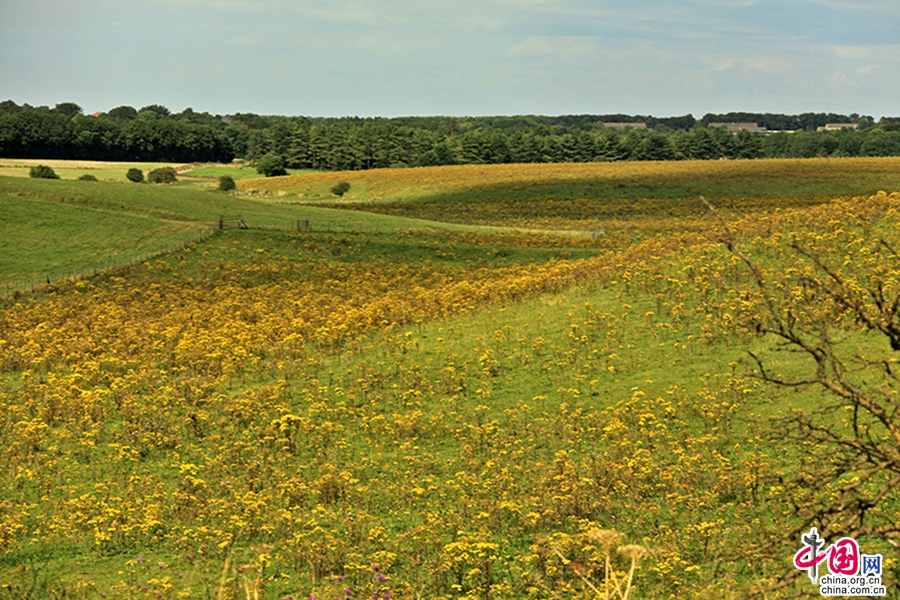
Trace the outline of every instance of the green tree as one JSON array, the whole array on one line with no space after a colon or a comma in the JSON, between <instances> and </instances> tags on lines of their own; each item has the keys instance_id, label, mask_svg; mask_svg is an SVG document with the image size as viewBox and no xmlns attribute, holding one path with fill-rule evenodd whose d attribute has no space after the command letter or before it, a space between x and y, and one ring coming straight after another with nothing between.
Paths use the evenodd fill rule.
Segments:
<instances>
[{"instance_id":1,"label":"green tree","mask_svg":"<svg viewBox=\"0 0 900 600\"><path fill-rule=\"evenodd\" d=\"M59 177L54 171L51 167L43 165L38 165L30 168L29 175L32 178L59 179Z\"/></svg>"},{"instance_id":2,"label":"green tree","mask_svg":"<svg viewBox=\"0 0 900 600\"><path fill-rule=\"evenodd\" d=\"M609 162L625 160L629 155L629 149L624 145L622 136L615 131L608 130L602 133L596 144L596 153L595 160Z\"/></svg>"},{"instance_id":3,"label":"green tree","mask_svg":"<svg viewBox=\"0 0 900 600\"><path fill-rule=\"evenodd\" d=\"M138 114L137 110L130 106L123 105L112 109L107 114L107 118L118 120L133 120L137 118Z\"/></svg>"},{"instance_id":4,"label":"green tree","mask_svg":"<svg viewBox=\"0 0 900 600\"><path fill-rule=\"evenodd\" d=\"M750 159L761 158L763 155L762 135L742 130L735 137L738 157Z\"/></svg>"},{"instance_id":5,"label":"green tree","mask_svg":"<svg viewBox=\"0 0 900 600\"><path fill-rule=\"evenodd\" d=\"M281 157L274 154L267 154L257 161L257 171L266 177L283 176L288 174L284 166L284 163Z\"/></svg>"},{"instance_id":6,"label":"green tree","mask_svg":"<svg viewBox=\"0 0 900 600\"><path fill-rule=\"evenodd\" d=\"M5 113L12 113L19 112L23 108L19 106L12 100L6 100L1 102L0 103L0 112Z\"/></svg>"},{"instance_id":7,"label":"green tree","mask_svg":"<svg viewBox=\"0 0 900 600\"><path fill-rule=\"evenodd\" d=\"M309 150L309 134L310 132L308 123L294 123L288 136L285 157L286 167L297 169L310 167Z\"/></svg>"},{"instance_id":8,"label":"green tree","mask_svg":"<svg viewBox=\"0 0 900 600\"><path fill-rule=\"evenodd\" d=\"M698 160L707 160L719 158L723 156L723 150L719 145L709 128L697 128L689 132L689 140L686 154L688 158Z\"/></svg>"},{"instance_id":9,"label":"green tree","mask_svg":"<svg viewBox=\"0 0 900 600\"><path fill-rule=\"evenodd\" d=\"M177 181L176 172L174 168L167 166L151 170L148 174L148 181L151 183L162 184L173 183Z\"/></svg>"},{"instance_id":10,"label":"green tree","mask_svg":"<svg viewBox=\"0 0 900 600\"><path fill-rule=\"evenodd\" d=\"M65 102L63 103L57 104L53 110L70 118L82 113L82 108L78 105L74 103L70 102Z\"/></svg>"},{"instance_id":11,"label":"green tree","mask_svg":"<svg viewBox=\"0 0 900 600\"><path fill-rule=\"evenodd\" d=\"M675 156L674 148L669 138L661 134L651 133L644 137L634 153L633 158L640 160L656 161L673 160Z\"/></svg>"},{"instance_id":12,"label":"green tree","mask_svg":"<svg viewBox=\"0 0 900 600\"><path fill-rule=\"evenodd\" d=\"M154 104L141 108L138 112L138 117L143 119L154 120L163 119L169 116L170 112L168 108L162 105Z\"/></svg>"},{"instance_id":13,"label":"green tree","mask_svg":"<svg viewBox=\"0 0 900 600\"><path fill-rule=\"evenodd\" d=\"M721 149L721 156L730 159L738 158L738 145L736 141L737 136L724 127L707 128L707 130L715 141L716 145Z\"/></svg>"},{"instance_id":14,"label":"green tree","mask_svg":"<svg viewBox=\"0 0 900 600\"><path fill-rule=\"evenodd\" d=\"M343 181L330 188L333 194L340 197L350 190L351 186L348 182Z\"/></svg>"},{"instance_id":15,"label":"green tree","mask_svg":"<svg viewBox=\"0 0 900 600\"><path fill-rule=\"evenodd\" d=\"M764 138L762 148L764 157L769 158L785 158L789 156L789 152L791 141L790 134L783 132L777 132Z\"/></svg>"},{"instance_id":16,"label":"green tree","mask_svg":"<svg viewBox=\"0 0 900 600\"><path fill-rule=\"evenodd\" d=\"M230 191L236 189L236 184L234 180L231 176L227 175L219 176L218 185L218 189L222 191Z\"/></svg>"},{"instance_id":17,"label":"green tree","mask_svg":"<svg viewBox=\"0 0 900 600\"><path fill-rule=\"evenodd\" d=\"M137 183L141 183L144 179L144 175L142 170L137 168L130 168L126 174L126 178L131 181Z\"/></svg>"},{"instance_id":18,"label":"green tree","mask_svg":"<svg viewBox=\"0 0 900 600\"><path fill-rule=\"evenodd\" d=\"M91 174L84 174L77 178L83 181L98 181L97 177Z\"/></svg>"}]
</instances>

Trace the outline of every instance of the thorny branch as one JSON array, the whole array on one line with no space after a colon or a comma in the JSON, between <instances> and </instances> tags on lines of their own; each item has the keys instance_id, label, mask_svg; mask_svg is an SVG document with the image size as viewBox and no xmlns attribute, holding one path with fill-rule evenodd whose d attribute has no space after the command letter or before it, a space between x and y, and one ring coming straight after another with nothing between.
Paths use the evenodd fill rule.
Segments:
<instances>
[{"instance_id":1,"label":"thorny branch","mask_svg":"<svg viewBox=\"0 0 900 600\"><path fill-rule=\"evenodd\" d=\"M803 319L805 307L799 306L800 314L795 314L787 296L778 297L761 269L741 248L728 225L711 204L700 198L722 226L721 242L746 266L763 300L763 316L754 326L759 336L775 336L782 345L806 355L812 360L811 373L795 378L781 377L771 372L759 354L748 352L757 369L747 375L777 386L793 388L816 386L828 391L833 401L815 411L797 411L776 423L773 438L793 440L809 462L793 479L785 482L795 497L800 522L794 530L780 534L759 551L777 553L779 544L792 543L811 526L817 526L822 534L848 536L877 535L896 545L900 534L900 524L872 518L879 506L900 488L900 402L887 383L900 383L893 360L873 360L860 356L851 357L852 367L847 363L830 335L830 325L824 317L817 320ZM862 330L883 335L894 352L900 350L900 291L892 298L879 278L873 277L864 285L851 282L819 256L795 241L790 244L793 251L810 262L817 276L800 278L799 285L816 298L831 300L835 308L852 317ZM759 591L762 595L788 587L791 577L787 573L769 588ZM887 242L879 239L879 249L885 249L884 259L898 261L900 256ZM809 483L831 483L839 480L848 482L824 494ZM880 373L881 387L869 384L862 378L873 373ZM842 427L840 422L843 412L853 412L849 426Z\"/></svg>"}]
</instances>

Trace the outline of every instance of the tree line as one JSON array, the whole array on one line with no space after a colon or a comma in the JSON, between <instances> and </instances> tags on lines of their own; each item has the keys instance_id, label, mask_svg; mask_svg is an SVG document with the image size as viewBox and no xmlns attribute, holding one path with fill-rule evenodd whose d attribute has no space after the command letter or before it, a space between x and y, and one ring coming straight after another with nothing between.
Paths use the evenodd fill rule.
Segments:
<instances>
[{"instance_id":1,"label":"tree line","mask_svg":"<svg viewBox=\"0 0 900 600\"><path fill-rule=\"evenodd\" d=\"M785 158L807 158L825 156L900 156L900 118L883 118L877 122L870 116L815 113L792 115L745 113L709 114L698 120L691 115L661 118L626 114L596 115L483 117L324 118L269 116L244 113L223 116L196 112L189 108L177 114L158 104L137 109L124 105L96 115L85 115L76 103L61 103L52 108L18 105L10 100L0 103L0 156L10 158L85 159L118 161L229 162L235 157L295 169L342 170L457 164L588 162L592 161ZM708 127L716 122L753 122L775 133L763 134L741 131L736 135L721 127ZM859 128L817 132L818 127L835 122L856 124ZM634 127L608 128L603 123L635 123Z\"/></svg>"},{"instance_id":2,"label":"tree line","mask_svg":"<svg viewBox=\"0 0 900 600\"><path fill-rule=\"evenodd\" d=\"M152 105L139 110L129 107L119 107L97 117L82 114L82 109L73 103L58 104L55 108L20 106L11 101L0 102L0 156L8 158L72 159L89 160L157 162L229 162L235 158L232 146L221 128L214 124L215 119L192 119L189 110L173 116L164 106Z\"/></svg>"}]
</instances>

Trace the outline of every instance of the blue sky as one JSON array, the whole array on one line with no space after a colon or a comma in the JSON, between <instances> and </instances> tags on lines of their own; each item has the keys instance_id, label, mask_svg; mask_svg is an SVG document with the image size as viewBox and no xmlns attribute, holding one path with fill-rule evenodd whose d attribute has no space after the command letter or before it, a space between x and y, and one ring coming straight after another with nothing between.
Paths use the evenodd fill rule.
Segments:
<instances>
[{"instance_id":1,"label":"blue sky","mask_svg":"<svg viewBox=\"0 0 900 600\"><path fill-rule=\"evenodd\" d=\"M327 116L478 115L620 113L665 116L733 111L794 113L807 112L861 113L875 116L900 116L900 0L340 0L336 1L238 0L0 0L0 98L36 105L73 101L89 112L159 103L177 112L187 107L210 112Z\"/></svg>"}]
</instances>

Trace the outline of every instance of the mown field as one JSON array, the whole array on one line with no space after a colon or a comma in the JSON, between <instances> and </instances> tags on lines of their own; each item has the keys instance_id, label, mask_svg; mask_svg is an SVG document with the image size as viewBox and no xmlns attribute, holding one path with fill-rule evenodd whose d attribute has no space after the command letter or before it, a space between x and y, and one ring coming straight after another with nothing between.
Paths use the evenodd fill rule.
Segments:
<instances>
[{"instance_id":1,"label":"mown field","mask_svg":"<svg viewBox=\"0 0 900 600\"><path fill-rule=\"evenodd\" d=\"M76 179L83 175L93 175L102 181L111 181L128 182L126 174L129 169L136 168L146 173L153 169L168 166L175 168L182 182L208 186L216 186L220 176L227 175L236 180L252 178L259 178L259 174L253 166L237 161L227 165L197 163L199 164L123 162L59 160L53 159L20 159L0 158L0 176L19 177L28 177L30 169L37 165L51 166L61 179ZM288 170L293 175L309 172L302 170Z\"/></svg>"},{"instance_id":2,"label":"mown field","mask_svg":"<svg viewBox=\"0 0 900 600\"><path fill-rule=\"evenodd\" d=\"M287 226L218 231L181 249L9 296L0 311L0 584L9 598L714 598L819 594L790 561L812 523L829 539L855 535L865 553L885 556L885 583L896 582L897 456L893 334L897 318L900 192L895 161L819 161L679 164L685 174L656 165L580 165L498 170L475 167L365 173L384 180L350 180L352 210L319 205L342 173L243 182L237 196L183 186L156 187L0 178L0 201L19 208L16 248L33 246L76 216L32 226L38 215L78 209L86 229L93 214L99 231L121 230L121 237L96 236L96 247L127 254L132 220L208 228L209 214L240 213L251 223ZM815 375L817 355L826 356L828 381L855 385L886 408L884 420L818 385L775 385L758 377L800 381ZM48 245L38 261L66 262L72 247ZM20 249L5 270L23 273L30 253ZM814 349L778 343L778 326ZM697 191L721 207L718 218L701 205ZM317 226L299 233L289 225L307 217ZM513 223L516 201L534 213ZM581 192L594 208L570 201Z\"/></svg>"}]
</instances>

